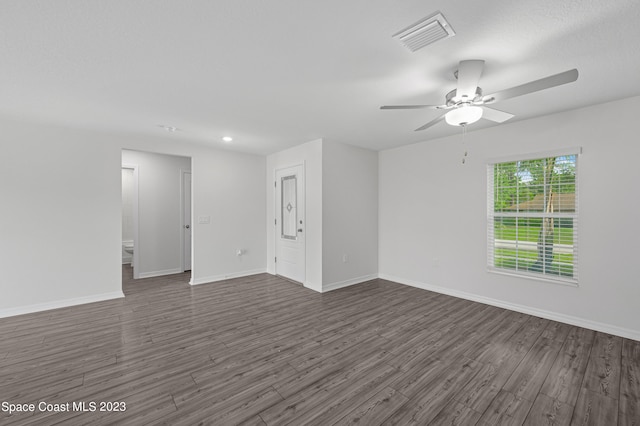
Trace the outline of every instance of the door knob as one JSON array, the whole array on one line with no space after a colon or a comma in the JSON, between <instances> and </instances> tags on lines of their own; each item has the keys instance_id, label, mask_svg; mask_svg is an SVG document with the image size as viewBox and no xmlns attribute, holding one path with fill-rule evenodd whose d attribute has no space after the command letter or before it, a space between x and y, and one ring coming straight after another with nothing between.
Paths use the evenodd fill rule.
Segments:
<instances>
[{"instance_id":1,"label":"door knob","mask_svg":"<svg viewBox=\"0 0 640 426\"><path fill-rule=\"evenodd\" d=\"M185 225L185 228L188 229L190 228L190 225Z\"/></svg>"},{"instance_id":2,"label":"door knob","mask_svg":"<svg viewBox=\"0 0 640 426\"><path fill-rule=\"evenodd\" d=\"M297 230L299 231L297 232L303 232L303 229L301 228Z\"/></svg>"}]
</instances>

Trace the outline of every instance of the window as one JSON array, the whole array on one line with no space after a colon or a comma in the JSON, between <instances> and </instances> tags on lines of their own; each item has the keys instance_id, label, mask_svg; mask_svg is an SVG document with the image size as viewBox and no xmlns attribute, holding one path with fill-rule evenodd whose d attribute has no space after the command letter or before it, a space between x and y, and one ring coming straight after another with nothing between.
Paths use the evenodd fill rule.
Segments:
<instances>
[{"instance_id":1,"label":"window","mask_svg":"<svg viewBox=\"0 0 640 426\"><path fill-rule=\"evenodd\" d=\"M297 179L296 175L281 177L281 234L282 238L293 240L296 240L297 236L296 225L297 227L297 194L296 190L297 186Z\"/></svg>"},{"instance_id":2,"label":"window","mask_svg":"<svg viewBox=\"0 0 640 426\"><path fill-rule=\"evenodd\" d=\"M578 232L578 192L577 177L579 148L562 153L556 152L505 162L491 162L488 166L488 264L489 270L576 284L578 280L577 236Z\"/></svg>"}]
</instances>

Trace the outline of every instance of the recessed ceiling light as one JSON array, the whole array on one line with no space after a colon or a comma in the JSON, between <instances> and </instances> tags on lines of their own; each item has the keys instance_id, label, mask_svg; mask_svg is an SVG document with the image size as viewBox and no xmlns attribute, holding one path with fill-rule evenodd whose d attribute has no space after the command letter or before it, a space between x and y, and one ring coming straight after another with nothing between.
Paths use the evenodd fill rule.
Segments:
<instances>
[{"instance_id":1,"label":"recessed ceiling light","mask_svg":"<svg viewBox=\"0 0 640 426\"><path fill-rule=\"evenodd\" d=\"M233 138L228 136L224 136L222 139L225 143L229 143L233 141Z\"/></svg>"},{"instance_id":2,"label":"recessed ceiling light","mask_svg":"<svg viewBox=\"0 0 640 426\"><path fill-rule=\"evenodd\" d=\"M173 132L171 133L181 130L178 128L173 126L169 126L160 124L157 126L163 129L168 132Z\"/></svg>"}]
</instances>

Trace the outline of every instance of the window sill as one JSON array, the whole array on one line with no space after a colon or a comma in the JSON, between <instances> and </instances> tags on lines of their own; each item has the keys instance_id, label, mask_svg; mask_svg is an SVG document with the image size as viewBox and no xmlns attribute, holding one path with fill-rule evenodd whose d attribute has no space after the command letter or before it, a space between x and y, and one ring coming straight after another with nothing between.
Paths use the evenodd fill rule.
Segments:
<instances>
[{"instance_id":1,"label":"window sill","mask_svg":"<svg viewBox=\"0 0 640 426\"><path fill-rule=\"evenodd\" d=\"M524 273L523 272L517 273L502 269L488 268L487 271L491 273L532 280L539 281L571 287L575 288L579 287L577 280L573 279L564 279L560 278L556 279L548 276L542 276L538 274Z\"/></svg>"}]
</instances>

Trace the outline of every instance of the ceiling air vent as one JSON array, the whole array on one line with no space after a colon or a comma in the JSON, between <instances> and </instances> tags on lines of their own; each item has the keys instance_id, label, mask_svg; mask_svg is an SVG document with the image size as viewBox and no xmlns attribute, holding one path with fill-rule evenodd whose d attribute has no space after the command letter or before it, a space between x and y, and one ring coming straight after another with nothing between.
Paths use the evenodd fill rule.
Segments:
<instances>
[{"instance_id":1,"label":"ceiling air vent","mask_svg":"<svg viewBox=\"0 0 640 426\"><path fill-rule=\"evenodd\" d=\"M454 31L441 13L437 13L421 20L392 36L396 38L411 51L414 52L439 40L451 37L455 35Z\"/></svg>"}]
</instances>

